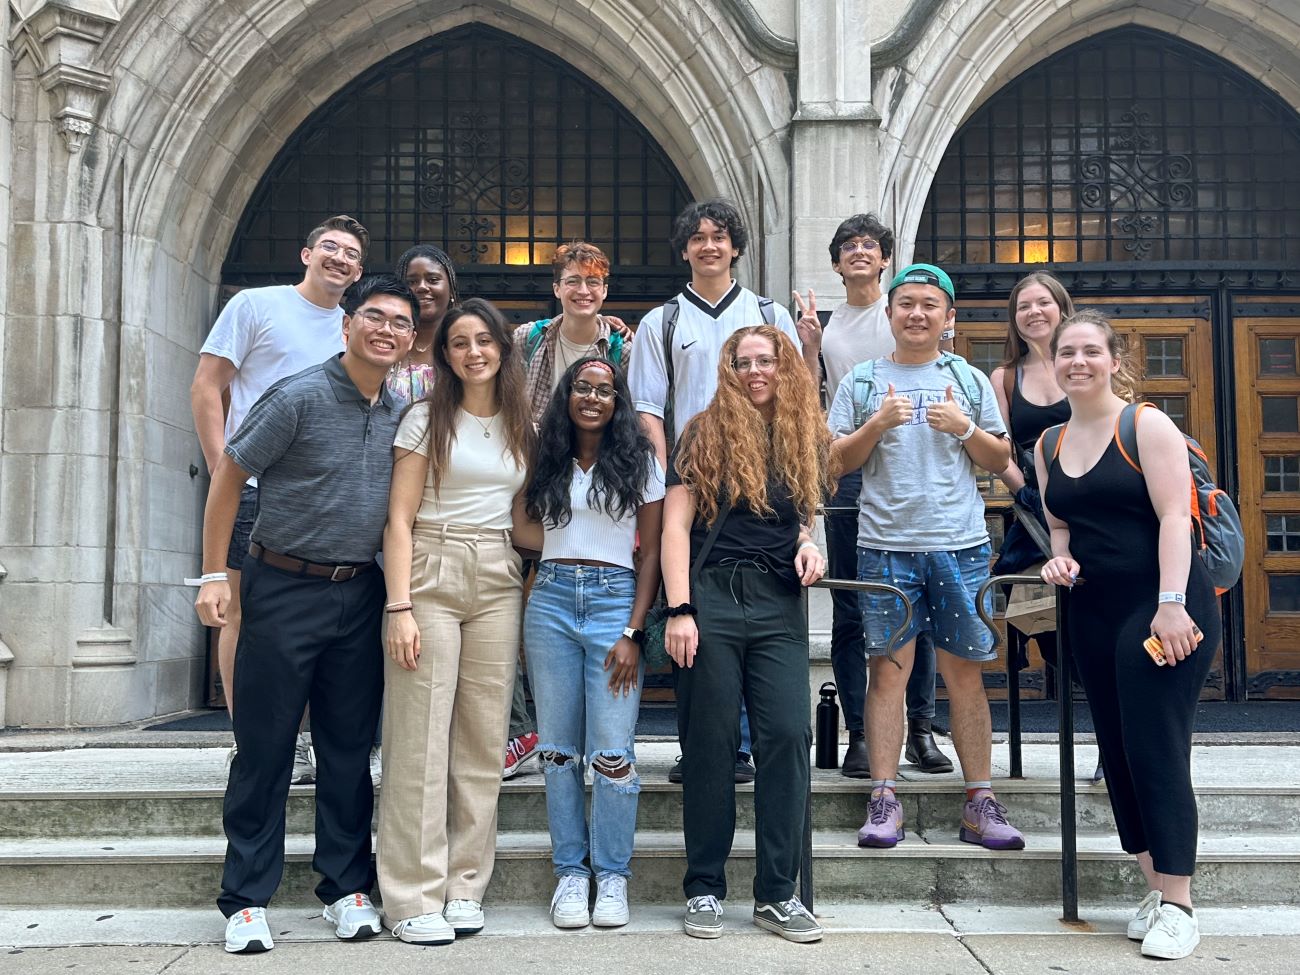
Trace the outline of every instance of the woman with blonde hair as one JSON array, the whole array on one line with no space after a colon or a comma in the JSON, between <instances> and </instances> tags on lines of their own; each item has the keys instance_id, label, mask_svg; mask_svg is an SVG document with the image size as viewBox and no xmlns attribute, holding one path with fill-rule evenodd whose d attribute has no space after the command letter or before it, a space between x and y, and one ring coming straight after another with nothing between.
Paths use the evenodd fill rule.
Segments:
<instances>
[{"instance_id":1,"label":"woman with blonde hair","mask_svg":"<svg viewBox=\"0 0 1300 975\"><path fill-rule=\"evenodd\" d=\"M810 535L815 509L830 485L827 470L830 440L812 383L794 342L775 328L765 325L738 329L724 344L718 366L717 391L708 406L684 429L667 476L662 555L668 610L665 645L677 668L678 721L683 754L683 822L687 857L685 933L713 939L722 933L722 900L727 895L725 867L735 835L734 759L739 745L738 716L743 695L750 716L755 758L756 861L754 923L795 942L818 941L823 931L795 894L809 772L808 640L800 590L822 577L826 563Z\"/></svg>"},{"instance_id":2,"label":"woman with blonde hair","mask_svg":"<svg viewBox=\"0 0 1300 975\"><path fill-rule=\"evenodd\" d=\"M1128 938L1142 942L1142 955L1170 959L1188 956L1200 940L1189 889L1197 855L1197 807L1191 780L1192 731L1197 704L1222 634L1214 585L1203 562L1193 551L1189 454L1184 436L1166 414L1148 406L1134 408L1135 377L1125 345L1103 314L1085 309L1062 323L1051 342L1057 380L1070 400L1072 414L1068 424L1048 430L1037 446L1035 460L1051 533L1053 555L1041 572L1045 582L1067 587L1068 636L1088 698L1121 846L1135 857L1150 890L1127 927ZM1136 429L1136 456L1120 444L1120 420L1131 415Z\"/></svg>"},{"instance_id":3,"label":"woman with blonde hair","mask_svg":"<svg viewBox=\"0 0 1300 975\"><path fill-rule=\"evenodd\" d=\"M387 923L400 940L418 944L442 944L483 928L482 899L494 867L501 742L505 736L522 610L521 559L512 546L511 527L535 440L517 350L502 314L488 301L473 297L447 313L432 337L437 378L427 395L406 412L396 434L388 520L384 536L387 636L386 700L377 869Z\"/></svg>"}]
</instances>

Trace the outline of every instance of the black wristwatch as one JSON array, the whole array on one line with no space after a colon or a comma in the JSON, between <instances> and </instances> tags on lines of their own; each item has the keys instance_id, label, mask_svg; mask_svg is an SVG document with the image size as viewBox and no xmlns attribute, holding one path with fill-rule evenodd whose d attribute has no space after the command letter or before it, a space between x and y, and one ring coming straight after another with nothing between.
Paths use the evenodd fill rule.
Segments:
<instances>
[{"instance_id":1,"label":"black wristwatch","mask_svg":"<svg viewBox=\"0 0 1300 975\"><path fill-rule=\"evenodd\" d=\"M645 638L645 630L639 629L628 626L623 631L622 636L629 639L639 646L643 646Z\"/></svg>"}]
</instances>

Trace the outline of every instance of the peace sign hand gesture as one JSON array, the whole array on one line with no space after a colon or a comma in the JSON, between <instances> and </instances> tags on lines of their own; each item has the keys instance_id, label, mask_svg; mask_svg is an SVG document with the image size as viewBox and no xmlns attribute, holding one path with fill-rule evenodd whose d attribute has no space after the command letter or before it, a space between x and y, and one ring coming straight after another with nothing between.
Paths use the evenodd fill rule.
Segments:
<instances>
[{"instance_id":1,"label":"peace sign hand gesture","mask_svg":"<svg viewBox=\"0 0 1300 975\"><path fill-rule=\"evenodd\" d=\"M801 342L805 348L811 345L815 348L820 348L822 336L822 328L817 312L814 291L809 288L806 303L798 291L792 292L800 314L795 324Z\"/></svg>"}]
</instances>

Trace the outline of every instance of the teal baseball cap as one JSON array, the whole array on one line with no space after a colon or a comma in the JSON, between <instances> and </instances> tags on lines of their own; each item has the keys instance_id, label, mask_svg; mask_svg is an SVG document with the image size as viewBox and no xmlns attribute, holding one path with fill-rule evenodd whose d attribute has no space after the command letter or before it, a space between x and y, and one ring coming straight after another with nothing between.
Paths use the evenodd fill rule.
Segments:
<instances>
[{"instance_id":1,"label":"teal baseball cap","mask_svg":"<svg viewBox=\"0 0 1300 975\"><path fill-rule=\"evenodd\" d=\"M937 266L931 264L917 263L905 267L894 276L890 282L888 289L889 294L902 284L923 284L938 287L948 295L951 300L955 303L955 290L951 279L945 271Z\"/></svg>"}]
</instances>

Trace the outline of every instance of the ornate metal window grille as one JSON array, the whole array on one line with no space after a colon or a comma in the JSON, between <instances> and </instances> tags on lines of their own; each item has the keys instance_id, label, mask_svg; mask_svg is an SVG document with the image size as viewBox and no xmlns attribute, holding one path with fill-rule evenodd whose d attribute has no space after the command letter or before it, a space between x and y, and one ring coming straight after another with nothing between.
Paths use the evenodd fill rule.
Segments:
<instances>
[{"instance_id":1,"label":"ornate metal window grille","mask_svg":"<svg viewBox=\"0 0 1300 975\"><path fill-rule=\"evenodd\" d=\"M243 215L223 269L223 284L238 286L297 281L302 273L298 255L305 235L323 216L343 212L357 216L372 234L369 269L390 268L403 250L419 241L443 246L457 264L462 292L498 299L551 300L549 260L557 244L580 237L597 243L612 258L613 295L622 301L661 300L675 290L683 276L668 244L672 219L691 198L683 178L642 125L601 87L553 55L494 29L475 24L425 40L370 68L309 117L284 146L262 178Z\"/></svg>"},{"instance_id":2,"label":"ornate metal window grille","mask_svg":"<svg viewBox=\"0 0 1300 975\"><path fill-rule=\"evenodd\" d=\"M1300 253L1300 185L1294 161L1300 157L1300 118L1279 98L1229 63L1171 36L1139 28L1123 28L1085 40L1032 67L985 103L957 133L939 168L918 229L917 259L956 265L1171 261L1296 261Z\"/></svg>"}]
</instances>

